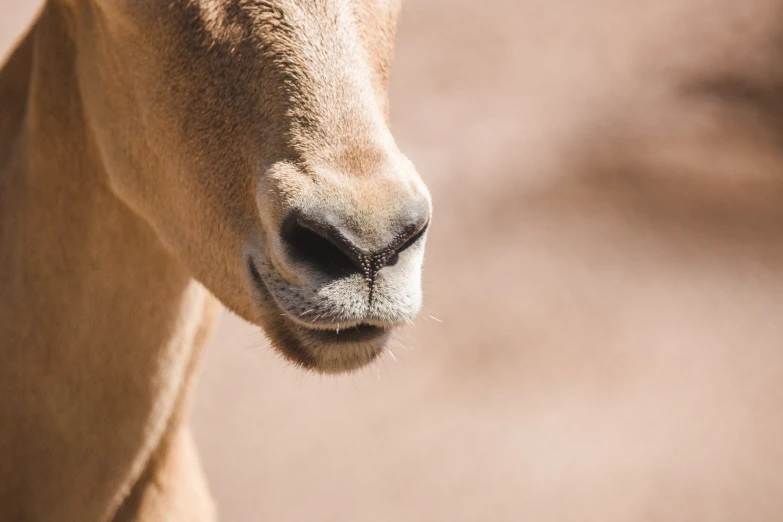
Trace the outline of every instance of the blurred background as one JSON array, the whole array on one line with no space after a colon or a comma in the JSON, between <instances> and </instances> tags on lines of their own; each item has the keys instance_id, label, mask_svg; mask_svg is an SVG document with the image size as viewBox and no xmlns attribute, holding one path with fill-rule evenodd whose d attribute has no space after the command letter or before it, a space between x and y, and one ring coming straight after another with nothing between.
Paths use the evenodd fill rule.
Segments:
<instances>
[{"instance_id":1,"label":"blurred background","mask_svg":"<svg viewBox=\"0 0 783 522\"><path fill-rule=\"evenodd\" d=\"M414 162L433 193L435 211L425 262L425 307L417 323L399 334L392 347L395 355L349 377L307 375L283 363L257 330L227 312L206 357L192 421L211 488L223 521L558 521L783 521L783 228L781 2L773 0L484 0L408 0L403 9L391 86L392 125L400 147ZM6 52L32 19L39 3L26 0L0 0L0 51Z\"/></svg>"}]
</instances>

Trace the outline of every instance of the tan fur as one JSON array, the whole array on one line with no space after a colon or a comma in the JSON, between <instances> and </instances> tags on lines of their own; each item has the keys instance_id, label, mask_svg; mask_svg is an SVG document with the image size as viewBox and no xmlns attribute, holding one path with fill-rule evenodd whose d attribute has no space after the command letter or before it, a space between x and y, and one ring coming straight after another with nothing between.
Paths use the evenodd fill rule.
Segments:
<instances>
[{"instance_id":1,"label":"tan fur","mask_svg":"<svg viewBox=\"0 0 783 522\"><path fill-rule=\"evenodd\" d=\"M185 418L198 360L222 304L263 327L281 353L296 363L323 372L346 371L368 363L383 350L383 340L336 346L314 340L301 330L337 330L365 323L389 329L410 320L419 308L423 237L368 279L359 274L333 279L292 259L278 232L284 217L294 211L340 217L362 252L384 252L414 208L421 223L429 214L429 195L413 168L396 147L388 129L386 90L398 4L392 0L256 1L184 1L63 0L49 2L0 73L0 359L0 520L28 521L59 520L211 520L214 516Z\"/></svg>"}]
</instances>

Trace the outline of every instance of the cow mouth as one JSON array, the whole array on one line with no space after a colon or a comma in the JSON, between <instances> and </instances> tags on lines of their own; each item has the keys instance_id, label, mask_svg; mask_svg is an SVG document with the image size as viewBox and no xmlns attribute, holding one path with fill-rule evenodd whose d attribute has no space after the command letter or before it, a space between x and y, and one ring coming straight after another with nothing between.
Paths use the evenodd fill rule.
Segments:
<instances>
[{"instance_id":1,"label":"cow mouth","mask_svg":"<svg viewBox=\"0 0 783 522\"><path fill-rule=\"evenodd\" d=\"M393 330L393 326L383 326L364 322L310 325L294 319L281 308L272 295L263 277L252 258L248 258L248 270L260 307L267 309L262 326L275 347L285 358L299 366L323 373L342 373L357 369L369 363L382 353Z\"/></svg>"},{"instance_id":2,"label":"cow mouth","mask_svg":"<svg viewBox=\"0 0 783 522\"><path fill-rule=\"evenodd\" d=\"M389 329L382 327L365 323L360 323L353 326L340 328L339 324L333 328L326 328L322 327L314 328L305 328L301 331L306 331L306 335L310 337L326 344L338 345L348 343L357 343L374 341L389 335Z\"/></svg>"}]
</instances>

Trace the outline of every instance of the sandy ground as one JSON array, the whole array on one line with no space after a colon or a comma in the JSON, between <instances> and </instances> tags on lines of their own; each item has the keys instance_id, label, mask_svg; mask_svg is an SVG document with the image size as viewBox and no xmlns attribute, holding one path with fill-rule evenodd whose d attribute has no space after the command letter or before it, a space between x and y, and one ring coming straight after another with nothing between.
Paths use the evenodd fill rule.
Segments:
<instances>
[{"instance_id":1,"label":"sandy ground","mask_svg":"<svg viewBox=\"0 0 783 522\"><path fill-rule=\"evenodd\" d=\"M779 135L755 104L770 97L779 66L774 65L778 1L568 0L409 0L403 17L391 90L394 133L432 189L436 209L425 269L426 307L416 325L399 334L391 357L356 375L333 379L300 373L279 360L257 329L227 314L207 357L192 420L222 521L479 521L628 522L679 521L774 522L783 520L783 323L783 297ZM32 15L34 4L17 0L0 0L0 49L6 49ZM743 89L734 77L754 77Z\"/></svg>"}]
</instances>

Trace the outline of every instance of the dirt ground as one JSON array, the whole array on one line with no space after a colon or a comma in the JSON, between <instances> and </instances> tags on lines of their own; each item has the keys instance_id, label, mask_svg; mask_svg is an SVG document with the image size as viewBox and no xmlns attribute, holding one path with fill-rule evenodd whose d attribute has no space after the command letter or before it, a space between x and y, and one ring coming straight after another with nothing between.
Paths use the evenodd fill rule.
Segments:
<instances>
[{"instance_id":1,"label":"dirt ground","mask_svg":"<svg viewBox=\"0 0 783 522\"><path fill-rule=\"evenodd\" d=\"M289 367L272 352L261 332L227 313L206 358L193 418L197 439L222 520L296 522L444 521L629 522L685 521L772 522L783 520L783 248L779 134L773 117L783 62L777 66L781 2L717 0L485 0L409 0L404 10L391 89L393 131L432 189L435 208L425 267L425 308L416 324L399 334L391 357L356 375L338 378L307 375ZM0 49L6 49L30 19L35 6L26 0L0 0Z\"/></svg>"}]
</instances>

